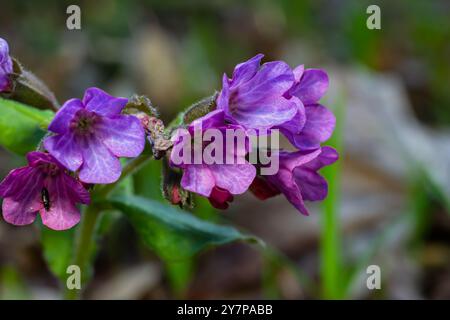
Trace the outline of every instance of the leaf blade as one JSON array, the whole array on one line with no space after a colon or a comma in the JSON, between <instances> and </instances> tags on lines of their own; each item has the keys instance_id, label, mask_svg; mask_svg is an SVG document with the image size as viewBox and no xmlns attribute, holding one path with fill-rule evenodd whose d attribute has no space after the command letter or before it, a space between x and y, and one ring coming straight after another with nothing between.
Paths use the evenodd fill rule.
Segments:
<instances>
[{"instance_id":1,"label":"leaf blade","mask_svg":"<svg viewBox=\"0 0 450 320\"><path fill-rule=\"evenodd\" d=\"M37 145L44 136L48 125L54 116L53 112L49 110L40 110L24 104L11 100L0 98L0 145L12 152L22 155L36 148Z\"/></svg>"},{"instance_id":2,"label":"leaf blade","mask_svg":"<svg viewBox=\"0 0 450 320\"><path fill-rule=\"evenodd\" d=\"M52 230L42 225L41 226L41 243L44 257L49 268L56 277L63 283L66 281L67 275L66 271L68 266L71 265L74 248L74 236L75 232L74 228L68 230L60 231Z\"/></svg>"},{"instance_id":3,"label":"leaf blade","mask_svg":"<svg viewBox=\"0 0 450 320\"><path fill-rule=\"evenodd\" d=\"M252 236L244 234L232 227L214 224L198 218L186 212L172 206L138 196L122 195L117 197L110 199L112 205L123 212L129 219L146 245L153 249L161 258L168 260L178 260L189 257L209 247L217 246L237 241L245 241L253 243L262 243L262 241Z\"/></svg>"}]
</instances>

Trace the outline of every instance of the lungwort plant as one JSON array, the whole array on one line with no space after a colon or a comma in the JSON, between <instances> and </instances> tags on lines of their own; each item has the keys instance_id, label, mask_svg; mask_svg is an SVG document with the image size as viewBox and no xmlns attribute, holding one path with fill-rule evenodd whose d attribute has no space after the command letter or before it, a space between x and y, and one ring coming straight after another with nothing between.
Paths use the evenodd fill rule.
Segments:
<instances>
[{"instance_id":1,"label":"lungwort plant","mask_svg":"<svg viewBox=\"0 0 450 320\"><path fill-rule=\"evenodd\" d=\"M32 224L39 215L41 221L43 251L51 269L64 283L68 266L77 265L81 270L83 284L89 280L100 218L113 210L122 212L130 221L145 243L166 261L187 258L205 248L235 241L259 241L231 227L211 223L185 211L193 206L193 193L207 198L212 206L219 209L227 209L234 198L249 190L262 200L281 194L303 215L310 214L304 201L320 201L327 196L327 182L317 171L335 162L339 156L333 148L321 145L332 135L336 117L319 101L328 89L328 76L323 70L309 69L300 66L293 69L283 61L274 61L261 64L262 54L236 66L230 79L225 73L221 90L186 109L166 128L148 97L135 95L130 98L115 97L98 88L88 88L82 98L69 99L61 107L47 86L10 56L8 44L0 38L0 144L10 151L26 157L28 165L12 170L0 184L0 195L3 199L2 210L4 221L17 226ZM168 203L135 195L121 186L148 161L162 161L162 192ZM277 141L279 131L293 145L290 150L279 150ZM76 298L80 292L68 290L67 298ZM269 136L271 141L270 146L260 144Z\"/></svg>"}]
</instances>

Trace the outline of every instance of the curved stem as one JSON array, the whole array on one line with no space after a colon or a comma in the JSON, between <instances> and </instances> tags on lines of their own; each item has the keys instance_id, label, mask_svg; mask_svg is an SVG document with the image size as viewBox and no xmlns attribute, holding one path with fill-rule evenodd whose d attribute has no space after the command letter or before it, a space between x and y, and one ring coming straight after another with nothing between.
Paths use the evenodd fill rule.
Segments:
<instances>
[{"instance_id":1,"label":"curved stem","mask_svg":"<svg viewBox=\"0 0 450 320\"><path fill-rule=\"evenodd\" d=\"M116 187L121 181L131 174L135 172L140 168L148 161L154 159L148 155L142 155L133 159L126 164L123 169L121 176L119 180L113 184L109 184L98 188L95 193L95 197L102 199L106 198Z\"/></svg>"},{"instance_id":2,"label":"curved stem","mask_svg":"<svg viewBox=\"0 0 450 320\"><path fill-rule=\"evenodd\" d=\"M73 264L78 266L81 271L82 281L82 285L85 285L89 280L91 274L90 261L93 253L95 232L102 208L94 204L90 204L84 211L80 227L78 231L75 246L75 255L73 260ZM137 171L139 168L152 158L147 155L142 155L129 161L124 167L121 177L116 183L103 186L97 189L94 194L94 198L103 199L107 197L123 179ZM66 289L65 298L73 300L80 298L81 290L72 290Z\"/></svg>"},{"instance_id":3,"label":"curved stem","mask_svg":"<svg viewBox=\"0 0 450 320\"><path fill-rule=\"evenodd\" d=\"M90 259L93 252L94 238L95 231L101 210L94 205L90 205L84 210L82 222L77 234L77 237L75 245L75 255L73 260L73 264L78 266L81 271L81 282L83 286L89 280L91 272L90 267ZM71 290L66 287L65 298L71 300L80 298L81 290L72 289Z\"/></svg>"}]
</instances>

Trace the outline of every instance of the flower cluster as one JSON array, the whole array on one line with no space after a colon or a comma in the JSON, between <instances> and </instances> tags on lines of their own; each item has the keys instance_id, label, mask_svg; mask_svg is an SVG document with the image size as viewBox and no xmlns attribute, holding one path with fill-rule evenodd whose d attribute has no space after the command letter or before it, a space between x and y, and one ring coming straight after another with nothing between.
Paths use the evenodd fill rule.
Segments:
<instances>
[{"instance_id":1,"label":"flower cluster","mask_svg":"<svg viewBox=\"0 0 450 320\"><path fill-rule=\"evenodd\" d=\"M236 66L231 79L224 73L222 89L216 100L217 109L197 120L203 123L203 129L214 128L221 130L228 127L242 128L260 135L266 134L267 129L272 130L278 129L299 151L293 152L274 150L279 159L279 170L273 175L257 176L255 167L248 163L219 165L191 164L175 165L183 170L181 185L185 189L207 197L216 208L226 208L233 195L240 194L249 189L262 199L281 193L303 214L309 215L303 200L315 201L324 199L327 194L327 182L316 172L322 167L331 164L337 160L338 154L333 148L320 146L332 135L335 124L335 118L331 111L318 103L328 89L328 76L323 70L305 69L302 65L292 70L285 62L275 61L261 64L262 53L247 61ZM245 157L245 152L232 149L224 152L239 152ZM175 143L175 147L182 141L178 139ZM189 131L194 127L194 123L189 126Z\"/></svg>"},{"instance_id":2,"label":"flower cluster","mask_svg":"<svg viewBox=\"0 0 450 320\"><path fill-rule=\"evenodd\" d=\"M336 161L339 155L333 148L320 146L331 136L336 120L330 110L318 103L328 88L328 76L323 70L305 69L301 66L291 69L285 62L277 61L260 64L264 55L260 54L236 66L231 78L224 74L222 89L212 103L213 107L170 131L170 139L149 100L144 97L130 99L112 96L98 88L86 89L83 99L69 99L59 109L48 127L48 132L37 150L27 154L28 166L12 170L0 184L0 195L3 199L2 209L4 219L11 224L24 225L31 224L39 213L44 224L50 228L60 230L71 228L80 221L80 214L77 204L87 204L91 201L88 187L94 184L110 184L118 181L122 172L120 158L135 158L143 152L147 135L155 159L165 158L178 179L174 187L174 197L171 203L181 203L181 195L192 192L208 198L215 208L226 209L235 196L250 190L261 200L282 193L302 214L308 214L304 201L315 201L324 199L327 194L327 182L318 173L319 169ZM278 129L298 151L270 150L271 156L276 156L279 163L278 169L269 175L262 174L266 164L249 162L252 138L263 136ZM12 90L12 61L7 43L0 37L0 92ZM198 143L191 137L199 131L200 135L215 132L213 139ZM206 151L217 161L195 161L196 156ZM218 140L228 136L229 131L242 133L232 136L233 144ZM234 144L234 139L241 139L242 144Z\"/></svg>"},{"instance_id":3,"label":"flower cluster","mask_svg":"<svg viewBox=\"0 0 450 320\"><path fill-rule=\"evenodd\" d=\"M170 161L172 166L182 168L183 174L181 181L181 185L184 189L199 194L208 198L213 206L217 208L224 209L228 208L228 202L233 201L233 195L241 194L245 192L255 177L256 173L255 167L246 161L245 157L248 151L248 144L236 145L228 149L226 143L220 143L224 150L221 150L222 158L232 158L231 164L225 161L218 161L214 163L202 161L197 162L192 160L197 155L201 155L203 151L211 143L206 143L199 145L194 144L194 148L189 148L192 154L187 161L175 161L176 157L183 157L186 155L180 154L186 149L177 147L185 145L191 146L191 138L196 128L201 128L201 134L211 129L216 129L221 134L217 136L221 138L226 138L225 130L235 130L244 129L239 125L227 123L225 120L225 112L222 110L215 110L194 121L189 125L187 130L178 130L173 137L174 147L171 153L171 157ZM215 139L214 144L219 142Z\"/></svg>"},{"instance_id":4,"label":"flower cluster","mask_svg":"<svg viewBox=\"0 0 450 320\"><path fill-rule=\"evenodd\" d=\"M43 224L55 230L62 230L70 228L77 224L81 218L76 203L86 204L90 203L90 196L85 186L92 184L107 184L116 182L121 174L120 157L136 157L143 151L145 144L145 132L137 116L121 113L128 102L128 98L116 98L97 88L88 88L82 100L70 99L59 109L48 128L49 132L42 144L45 150L32 152L27 154L28 166L12 170L0 184L0 196L4 198L2 206L3 217L8 222L15 225L24 225L31 224L39 211ZM0 39L0 84L6 83L10 69L10 60L7 43Z\"/></svg>"}]
</instances>

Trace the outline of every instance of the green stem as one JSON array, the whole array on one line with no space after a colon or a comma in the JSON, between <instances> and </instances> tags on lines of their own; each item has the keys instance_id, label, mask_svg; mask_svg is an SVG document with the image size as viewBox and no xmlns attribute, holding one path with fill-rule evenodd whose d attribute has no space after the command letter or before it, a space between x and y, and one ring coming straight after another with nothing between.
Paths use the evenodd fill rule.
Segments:
<instances>
[{"instance_id":1,"label":"green stem","mask_svg":"<svg viewBox=\"0 0 450 320\"><path fill-rule=\"evenodd\" d=\"M100 214L100 210L95 205L90 205L84 210L82 222L77 234L75 253L73 264L78 266L81 270L82 284L86 283L90 276L90 260L93 249L95 231ZM81 290L72 289L72 290L66 289L65 298L73 300L80 298Z\"/></svg>"},{"instance_id":2,"label":"green stem","mask_svg":"<svg viewBox=\"0 0 450 320\"><path fill-rule=\"evenodd\" d=\"M321 242L321 263L322 285L322 294L324 299L340 299L341 277L343 276L341 273L341 248L337 210L335 208L339 206L337 198L336 200L333 196L324 204L322 223Z\"/></svg>"},{"instance_id":3,"label":"green stem","mask_svg":"<svg viewBox=\"0 0 450 320\"><path fill-rule=\"evenodd\" d=\"M91 272L90 265L91 256L93 252L95 240L95 232L102 208L94 204L92 204L85 208L80 228L79 228L75 245L75 253L73 261L73 264L80 267L82 279L82 285L85 285L89 280ZM152 159L149 155L142 155L129 161L123 170L120 178L116 183L103 186L98 188L93 195L96 200L103 199L107 197L121 181L129 175L135 172L148 161ZM80 298L81 290L71 290L67 289L65 293L65 298L72 300Z\"/></svg>"},{"instance_id":4,"label":"green stem","mask_svg":"<svg viewBox=\"0 0 450 320\"><path fill-rule=\"evenodd\" d=\"M341 194L341 188L340 179L342 170L343 142L343 125L345 108L344 97L341 92L335 104L336 123L336 127L333 135L327 144L339 151L341 159L331 166L325 168L321 171L328 182L328 197L323 203L320 246L321 264L322 297L326 299L339 299L343 297L343 293L342 286L344 278L342 263L342 248L339 218Z\"/></svg>"},{"instance_id":5,"label":"green stem","mask_svg":"<svg viewBox=\"0 0 450 320\"><path fill-rule=\"evenodd\" d=\"M142 167L146 162L154 159L149 155L142 155L129 161L124 167L121 176L117 182L113 184L103 185L105 186L98 187L94 194L95 198L99 199L103 199L110 195L111 193L121 181L131 174L132 174Z\"/></svg>"}]
</instances>

